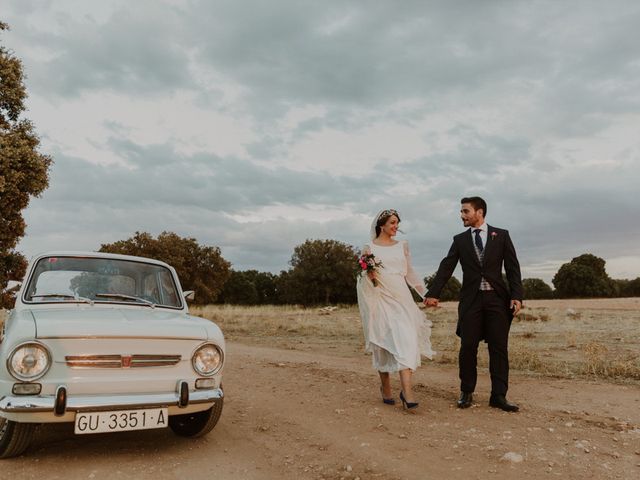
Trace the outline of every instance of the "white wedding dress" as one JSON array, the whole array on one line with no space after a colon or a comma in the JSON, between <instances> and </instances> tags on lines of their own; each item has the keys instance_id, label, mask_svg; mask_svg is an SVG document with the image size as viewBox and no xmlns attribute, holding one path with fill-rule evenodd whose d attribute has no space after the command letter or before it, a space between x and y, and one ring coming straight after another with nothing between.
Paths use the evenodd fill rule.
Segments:
<instances>
[{"instance_id":1,"label":"white wedding dress","mask_svg":"<svg viewBox=\"0 0 640 480\"><path fill-rule=\"evenodd\" d=\"M432 359L435 353L432 349L430 340L432 324L418 307L411 294L409 285L421 295L425 295L426 289L424 283L412 268L408 242L400 241L394 245L386 246L377 245L372 242L364 247L363 252L373 253L376 259L382 262L382 266L376 269L377 286L373 285L366 272L362 272L357 281L357 291L358 303L363 326L366 350L372 352L373 367L380 372L394 372L408 368L414 371L421 363L421 354Z\"/></svg>"}]
</instances>

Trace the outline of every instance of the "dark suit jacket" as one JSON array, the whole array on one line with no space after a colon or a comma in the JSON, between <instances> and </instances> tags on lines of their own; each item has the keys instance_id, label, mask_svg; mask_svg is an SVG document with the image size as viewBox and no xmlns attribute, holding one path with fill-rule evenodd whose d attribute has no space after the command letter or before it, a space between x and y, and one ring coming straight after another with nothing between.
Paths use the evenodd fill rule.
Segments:
<instances>
[{"instance_id":1,"label":"dark suit jacket","mask_svg":"<svg viewBox=\"0 0 640 480\"><path fill-rule=\"evenodd\" d=\"M459 315L456 333L460 336L460 322L471 305L479 290L482 277L486 279L498 295L504 300L507 310L511 299L522 301L523 295L520 268L514 247L507 230L496 228L488 225L488 231L484 254L483 263L479 260L474 247L471 229L454 236L452 245L447 255L441 262L433 282L425 296L439 298L442 289L451 276L459 260L463 271L463 278L458 311ZM503 264L509 288L505 283L502 277Z\"/></svg>"}]
</instances>

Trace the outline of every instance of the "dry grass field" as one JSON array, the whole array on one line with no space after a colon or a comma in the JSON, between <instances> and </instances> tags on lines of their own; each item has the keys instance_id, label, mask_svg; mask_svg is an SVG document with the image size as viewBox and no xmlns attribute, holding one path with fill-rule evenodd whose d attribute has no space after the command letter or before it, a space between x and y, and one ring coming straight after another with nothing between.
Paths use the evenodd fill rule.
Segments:
<instances>
[{"instance_id":1,"label":"dry grass field","mask_svg":"<svg viewBox=\"0 0 640 480\"><path fill-rule=\"evenodd\" d=\"M640 298L614 299L540 300L527 301L525 308L513 323L510 338L510 357L512 369L532 375L543 375L564 378L589 377L619 382L640 382ZM245 307L221 305L210 305L202 307L192 307L192 313L215 321L230 340L297 349L312 345L325 345L362 350L363 341L359 314L356 306L321 309L284 306ZM457 302L447 302L437 309L426 309L426 314L433 321L432 344L438 353L436 363L456 363L459 340L455 333ZM480 365L487 366L488 358L486 348L480 348Z\"/></svg>"}]
</instances>

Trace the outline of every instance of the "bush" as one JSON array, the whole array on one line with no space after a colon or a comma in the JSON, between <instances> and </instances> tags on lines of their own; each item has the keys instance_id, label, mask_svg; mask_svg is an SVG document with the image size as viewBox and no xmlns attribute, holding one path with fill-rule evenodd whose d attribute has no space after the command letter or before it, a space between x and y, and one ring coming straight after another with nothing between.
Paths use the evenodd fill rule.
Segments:
<instances>
[{"instance_id":1,"label":"bush","mask_svg":"<svg viewBox=\"0 0 640 480\"><path fill-rule=\"evenodd\" d=\"M524 292L524 299L549 299L553 298L554 294L552 288L541 279L535 278L527 278L522 281Z\"/></svg>"}]
</instances>

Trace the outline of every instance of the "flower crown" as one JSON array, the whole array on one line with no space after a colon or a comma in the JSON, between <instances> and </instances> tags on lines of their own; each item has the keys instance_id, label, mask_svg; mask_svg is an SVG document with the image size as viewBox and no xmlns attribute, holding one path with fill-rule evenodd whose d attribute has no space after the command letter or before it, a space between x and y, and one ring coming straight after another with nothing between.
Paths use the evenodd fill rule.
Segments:
<instances>
[{"instance_id":1,"label":"flower crown","mask_svg":"<svg viewBox=\"0 0 640 480\"><path fill-rule=\"evenodd\" d=\"M378 218L394 215L398 217L400 217L399 216L398 212L394 209L386 209L388 210L383 210L380 214Z\"/></svg>"}]
</instances>

